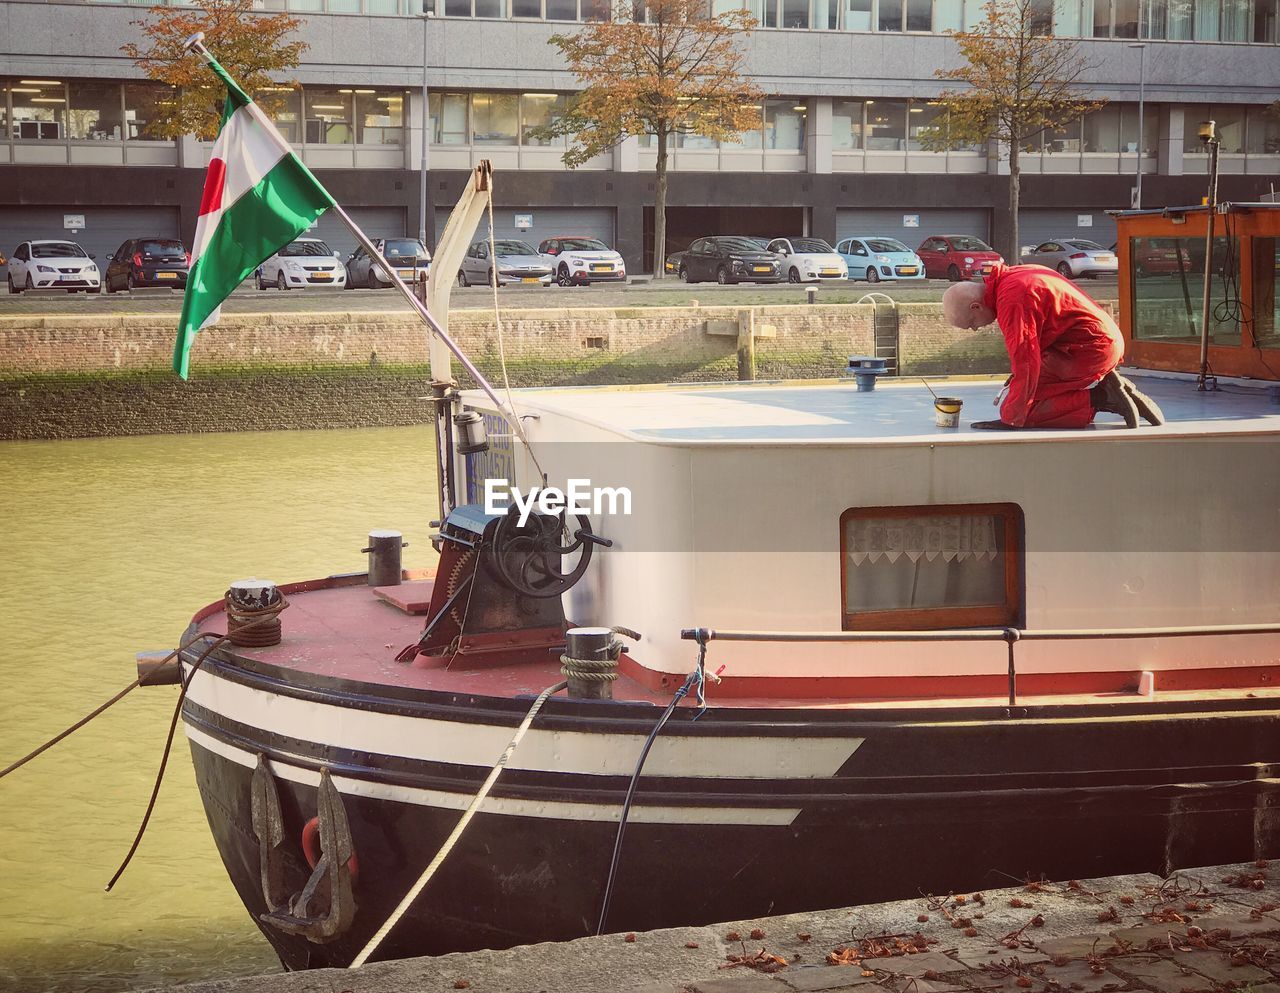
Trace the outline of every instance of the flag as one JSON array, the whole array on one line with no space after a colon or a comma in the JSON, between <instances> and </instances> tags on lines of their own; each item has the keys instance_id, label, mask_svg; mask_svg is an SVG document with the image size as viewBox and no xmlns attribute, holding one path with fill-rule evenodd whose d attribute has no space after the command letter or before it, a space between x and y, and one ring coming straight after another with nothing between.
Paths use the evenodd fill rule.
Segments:
<instances>
[{"instance_id":1,"label":"flag","mask_svg":"<svg viewBox=\"0 0 1280 993\"><path fill-rule=\"evenodd\" d=\"M209 59L210 66L228 88L220 129L206 175L174 354L174 370L185 380L188 374L190 349L198 331L218 321L220 305L238 285L272 255L306 230L335 201L293 151L263 112L215 60Z\"/></svg>"}]
</instances>

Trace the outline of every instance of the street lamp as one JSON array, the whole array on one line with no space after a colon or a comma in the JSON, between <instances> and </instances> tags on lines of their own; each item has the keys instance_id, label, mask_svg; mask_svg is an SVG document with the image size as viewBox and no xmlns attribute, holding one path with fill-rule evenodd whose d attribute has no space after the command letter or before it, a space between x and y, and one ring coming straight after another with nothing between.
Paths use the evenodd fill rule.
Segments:
<instances>
[{"instance_id":1,"label":"street lamp","mask_svg":"<svg viewBox=\"0 0 1280 993\"><path fill-rule=\"evenodd\" d=\"M1216 133L1216 121L1210 120L1199 123L1198 138L1207 147L1209 154L1209 185L1206 200L1207 210L1204 270L1203 277L1202 317L1200 360L1200 370L1197 385L1199 392L1208 389L1208 352L1213 239L1217 197L1219 138Z\"/></svg>"},{"instance_id":2,"label":"street lamp","mask_svg":"<svg viewBox=\"0 0 1280 993\"><path fill-rule=\"evenodd\" d=\"M1144 145L1145 61L1146 43L1134 43L1127 46L1132 49L1138 49L1140 53L1137 153L1136 186L1132 205L1134 209L1141 209L1142 203L1142 186Z\"/></svg>"},{"instance_id":3,"label":"street lamp","mask_svg":"<svg viewBox=\"0 0 1280 993\"><path fill-rule=\"evenodd\" d=\"M427 62L428 21L434 16L433 4L435 0L425 0L422 18L422 40L421 129L419 239L425 247L430 248L427 244L428 179L430 134L429 96L427 76Z\"/></svg>"}]
</instances>

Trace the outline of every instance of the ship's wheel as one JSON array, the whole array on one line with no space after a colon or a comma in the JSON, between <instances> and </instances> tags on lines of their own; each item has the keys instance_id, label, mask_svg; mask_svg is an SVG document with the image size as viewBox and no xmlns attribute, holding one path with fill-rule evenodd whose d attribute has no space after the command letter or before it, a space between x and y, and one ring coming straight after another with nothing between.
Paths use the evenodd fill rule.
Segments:
<instances>
[{"instance_id":1,"label":"ship's wheel","mask_svg":"<svg viewBox=\"0 0 1280 993\"><path fill-rule=\"evenodd\" d=\"M584 515L572 515L578 527L569 532L569 515L565 511L559 516L532 514L521 525L517 508L513 506L498 522L491 544L491 561L500 579L513 590L534 598L558 597L573 587L587 571L595 545L611 546L612 542L592 533L590 520ZM575 564L567 570L563 567L563 559L575 553L579 554Z\"/></svg>"}]
</instances>

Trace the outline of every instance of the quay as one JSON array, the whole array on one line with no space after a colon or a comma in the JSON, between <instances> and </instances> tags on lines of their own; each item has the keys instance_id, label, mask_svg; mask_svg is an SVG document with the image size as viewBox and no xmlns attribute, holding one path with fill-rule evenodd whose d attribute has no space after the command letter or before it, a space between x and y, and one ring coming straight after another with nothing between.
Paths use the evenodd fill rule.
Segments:
<instances>
[{"instance_id":1,"label":"quay","mask_svg":"<svg viewBox=\"0 0 1280 993\"><path fill-rule=\"evenodd\" d=\"M1150 873L1064 881L1036 880L981 892L924 895L908 900L712 925L582 938L575 941L373 963L356 970L327 969L206 982L168 988L175 993L373 993L467 990L476 993L851 993L1189 993L1280 993L1280 863L1256 862L1176 871L1164 879Z\"/></svg>"}]
</instances>

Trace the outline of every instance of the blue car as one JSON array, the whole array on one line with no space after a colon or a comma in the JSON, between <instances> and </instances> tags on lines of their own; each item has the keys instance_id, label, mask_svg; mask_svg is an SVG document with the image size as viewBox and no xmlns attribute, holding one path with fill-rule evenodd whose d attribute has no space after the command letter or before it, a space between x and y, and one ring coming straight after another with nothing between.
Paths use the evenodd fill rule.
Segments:
<instances>
[{"instance_id":1,"label":"blue car","mask_svg":"<svg viewBox=\"0 0 1280 993\"><path fill-rule=\"evenodd\" d=\"M847 262L849 280L864 279L872 283L887 280L925 279L924 263L915 252L902 243L892 238L871 236L842 239L836 246L836 251Z\"/></svg>"}]
</instances>

